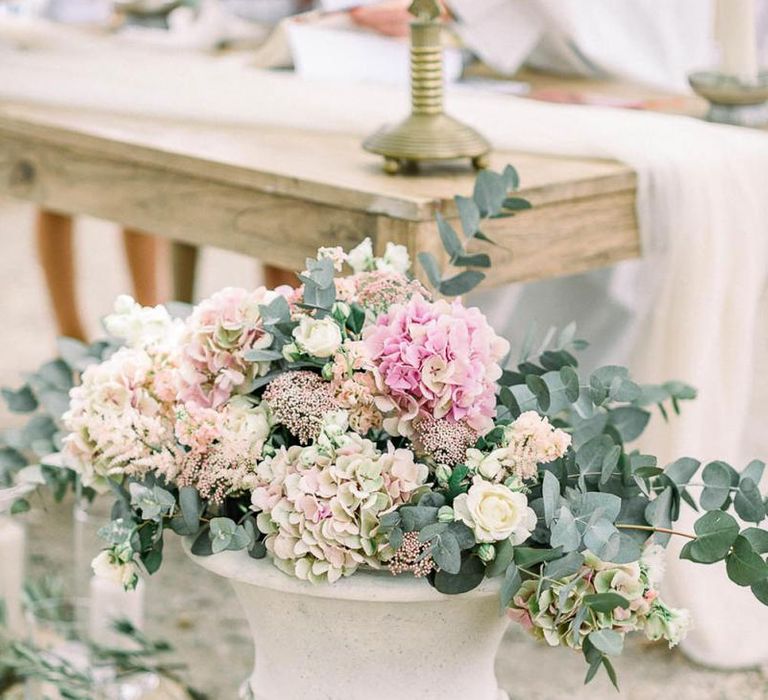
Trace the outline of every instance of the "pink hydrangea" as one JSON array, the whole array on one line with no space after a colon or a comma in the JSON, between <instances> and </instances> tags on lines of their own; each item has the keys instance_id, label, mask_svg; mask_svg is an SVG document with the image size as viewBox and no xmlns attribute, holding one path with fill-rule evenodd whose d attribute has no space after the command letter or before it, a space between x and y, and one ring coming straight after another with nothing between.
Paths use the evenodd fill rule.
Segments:
<instances>
[{"instance_id":1,"label":"pink hydrangea","mask_svg":"<svg viewBox=\"0 0 768 700\"><path fill-rule=\"evenodd\" d=\"M179 365L179 399L185 403L193 403L199 406L216 408L224 403L241 387L246 386L255 377L264 375L269 371L270 361L250 362L244 357L249 350L269 348L274 338L263 329L260 308L275 299L278 293L261 287L253 291L237 288L226 288L200 303L187 320L181 343L181 355Z\"/></svg>"},{"instance_id":2,"label":"pink hydrangea","mask_svg":"<svg viewBox=\"0 0 768 700\"><path fill-rule=\"evenodd\" d=\"M508 352L509 342L496 335L479 308L466 308L460 301L426 301L421 295L416 295L406 303L395 305L366 330L364 340L374 366L381 392L380 407L391 415L384 425L390 433L410 434L411 421L419 415L464 422L481 435L492 428L495 414L495 383L502 371L499 362Z\"/></svg>"}]
</instances>

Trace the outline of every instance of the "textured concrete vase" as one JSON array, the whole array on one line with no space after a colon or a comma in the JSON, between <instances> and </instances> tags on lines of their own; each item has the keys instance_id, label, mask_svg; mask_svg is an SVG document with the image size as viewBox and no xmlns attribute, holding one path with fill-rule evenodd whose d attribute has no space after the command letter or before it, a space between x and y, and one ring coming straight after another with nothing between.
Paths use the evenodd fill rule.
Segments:
<instances>
[{"instance_id":1,"label":"textured concrete vase","mask_svg":"<svg viewBox=\"0 0 768 700\"><path fill-rule=\"evenodd\" d=\"M315 585L290 578L275 568L269 560L253 560L244 552L226 552L209 557L191 557L201 566L231 581L249 621L255 647L255 668L250 680L255 700L485 700L507 700L507 695L499 689L494 672L494 658L507 625L507 619L500 614L497 581L487 582L467 595L447 596L434 591L425 581L403 576L395 578L386 572L364 572L330 585Z\"/></svg>"}]
</instances>

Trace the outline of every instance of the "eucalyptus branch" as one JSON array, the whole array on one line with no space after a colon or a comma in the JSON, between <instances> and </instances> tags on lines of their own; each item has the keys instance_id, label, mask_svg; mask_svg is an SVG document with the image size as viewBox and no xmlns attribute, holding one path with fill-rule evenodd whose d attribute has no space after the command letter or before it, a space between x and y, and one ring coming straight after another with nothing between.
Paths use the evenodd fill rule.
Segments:
<instances>
[{"instance_id":1,"label":"eucalyptus branch","mask_svg":"<svg viewBox=\"0 0 768 700\"><path fill-rule=\"evenodd\" d=\"M650 526L618 523L614 526L619 529L638 530L642 531L655 532L685 537L689 539L696 540L697 536L689 533L678 531L669 528Z\"/></svg>"}]
</instances>

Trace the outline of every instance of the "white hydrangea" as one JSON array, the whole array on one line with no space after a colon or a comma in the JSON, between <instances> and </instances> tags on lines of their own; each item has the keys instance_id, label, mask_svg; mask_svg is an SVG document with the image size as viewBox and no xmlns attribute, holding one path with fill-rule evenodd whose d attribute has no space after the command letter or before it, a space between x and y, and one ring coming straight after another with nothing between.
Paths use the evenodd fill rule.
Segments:
<instances>
[{"instance_id":1,"label":"white hydrangea","mask_svg":"<svg viewBox=\"0 0 768 700\"><path fill-rule=\"evenodd\" d=\"M109 334L124 341L127 346L135 348L146 348L158 344L171 345L183 330L183 322L179 319L173 319L164 306L146 307L139 305L130 295L120 295L114 303L114 312L104 318L104 326Z\"/></svg>"},{"instance_id":2,"label":"white hydrangea","mask_svg":"<svg viewBox=\"0 0 768 700\"><path fill-rule=\"evenodd\" d=\"M406 274L409 270L411 266L411 261L406 246L388 242L383 257L375 259L375 266L377 270L395 272L401 274Z\"/></svg>"},{"instance_id":3,"label":"white hydrangea","mask_svg":"<svg viewBox=\"0 0 768 700\"><path fill-rule=\"evenodd\" d=\"M357 246L347 253L347 262L356 274L357 273L373 270L375 266L372 243L370 238L366 238Z\"/></svg>"}]
</instances>

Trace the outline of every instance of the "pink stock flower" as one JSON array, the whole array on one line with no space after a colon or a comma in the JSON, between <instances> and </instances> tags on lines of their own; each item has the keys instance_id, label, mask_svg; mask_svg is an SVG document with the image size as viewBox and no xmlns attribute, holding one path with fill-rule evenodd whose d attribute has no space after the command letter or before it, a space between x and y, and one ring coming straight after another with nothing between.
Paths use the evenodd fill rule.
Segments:
<instances>
[{"instance_id":1,"label":"pink stock flower","mask_svg":"<svg viewBox=\"0 0 768 700\"><path fill-rule=\"evenodd\" d=\"M411 421L419 415L464 422L481 435L492 427L495 414L495 382L501 375L500 361L510 348L508 342L497 336L479 309L466 307L458 300L450 303L444 300L429 302L417 294L406 303L393 306L388 313L379 317L374 325L366 329L364 339L376 371L383 396L380 407L396 415L384 424L389 432L409 434Z\"/></svg>"}]
</instances>

